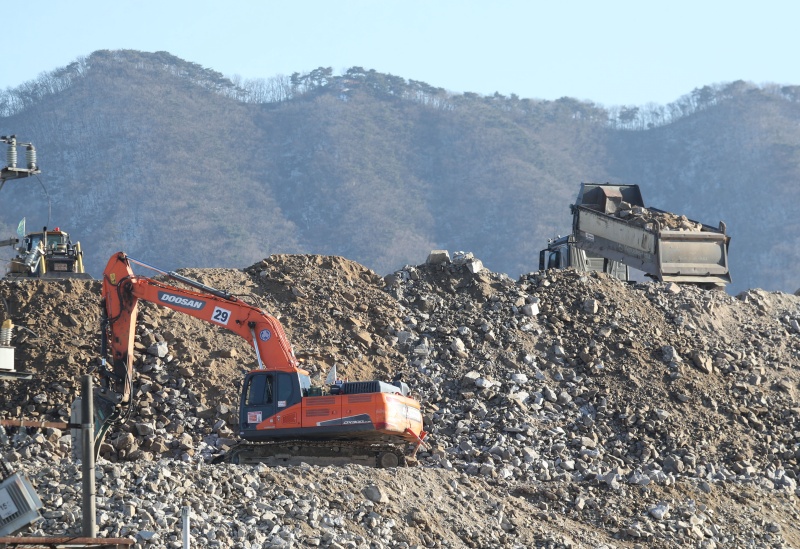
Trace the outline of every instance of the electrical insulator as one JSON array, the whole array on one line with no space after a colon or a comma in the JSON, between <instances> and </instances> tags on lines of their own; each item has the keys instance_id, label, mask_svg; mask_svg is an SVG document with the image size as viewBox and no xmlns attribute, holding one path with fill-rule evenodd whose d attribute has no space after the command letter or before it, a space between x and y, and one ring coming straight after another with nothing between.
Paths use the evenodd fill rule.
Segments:
<instances>
[{"instance_id":1,"label":"electrical insulator","mask_svg":"<svg viewBox=\"0 0 800 549\"><path fill-rule=\"evenodd\" d=\"M10 465L4 458L0 458L0 480L5 480L11 477L14 473L14 472Z\"/></svg>"},{"instance_id":2,"label":"electrical insulator","mask_svg":"<svg viewBox=\"0 0 800 549\"><path fill-rule=\"evenodd\" d=\"M37 170L37 156L35 148L32 144L29 144L26 149L26 156L27 168L30 170Z\"/></svg>"},{"instance_id":3,"label":"electrical insulator","mask_svg":"<svg viewBox=\"0 0 800 549\"><path fill-rule=\"evenodd\" d=\"M2 327L0 327L0 345L5 346L10 346L13 328L13 324L11 319L7 319L2 323Z\"/></svg>"},{"instance_id":4,"label":"electrical insulator","mask_svg":"<svg viewBox=\"0 0 800 549\"><path fill-rule=\"evenodd\" d=\"M8 168L16 168L17 158L16 139L13 138L8 141L7 158Z\"/></svg>"}]
</instances>

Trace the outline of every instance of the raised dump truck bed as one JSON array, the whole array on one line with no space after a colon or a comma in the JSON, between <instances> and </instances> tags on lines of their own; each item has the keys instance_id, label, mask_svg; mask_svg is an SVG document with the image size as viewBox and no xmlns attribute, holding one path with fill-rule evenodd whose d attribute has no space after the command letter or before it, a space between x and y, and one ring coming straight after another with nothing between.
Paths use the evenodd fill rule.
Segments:
<instances>
[{"instance_id":1,"label":"raised dump truck bed","mask_svg":"<svg viewBox=\"0 0 800 549\"><path fill-rule=\"evenodd\" d=\"M655 208L645 208L638 185L621 185L582 183L577 202L572 208L574 245L590 254L617 261L644 272L656 280L722 286L731 282L727 255L730 238L727 236L724 223L714 227Z\"/></svg>"}]
</instances>

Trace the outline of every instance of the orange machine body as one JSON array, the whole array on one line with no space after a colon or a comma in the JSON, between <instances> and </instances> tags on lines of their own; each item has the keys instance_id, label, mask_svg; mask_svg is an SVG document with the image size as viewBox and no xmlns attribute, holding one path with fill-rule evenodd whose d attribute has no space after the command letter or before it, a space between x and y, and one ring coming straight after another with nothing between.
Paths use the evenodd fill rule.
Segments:
<instances>
[{"instance_id":1,"label":"orange machine body","mask_svg":"<svg viewBox=\"0 0 800 549\"><path fill-rule=\"evenodd\" d=\"M255 370L246 375L242 388L239 431L242 438L252 441L261 441L292 438L306 438L318 440L339 439L357 439L390 441L399 437L410 443L417 442L423 431L423 422L418 401L403 395L402 386L378 381L336 383L331 388L331 394L310 396L311 388L303 386L307 378L286 373Z\"/></svg>"},{"instance_id":2,"label":"orange machine body","mask_svg":"<svg viewBox=\"0 0 800 549\"><path fill-rule=\"evenodd\" d=\"M402 441L419 444L425 435L419 403L408 396L408 388L402 383L387 383L379 381L339 382L326 389L312 388L308 372L300 368L282 326L278 320L261 309L232 296L171 272L163 274L200 290L191 290L133 274L130 264L131 259L120 251L111 257L104 272L102 284L104 315L104 340L110 348L111 369L104 375L120 406L130 403L133 368L133 346L140 299L178 311L230 330L250 343L255 350L258 367L245 375L241 391L239 435L246 440L256 442L285 439Z\"/></svg>"}]
</instances>

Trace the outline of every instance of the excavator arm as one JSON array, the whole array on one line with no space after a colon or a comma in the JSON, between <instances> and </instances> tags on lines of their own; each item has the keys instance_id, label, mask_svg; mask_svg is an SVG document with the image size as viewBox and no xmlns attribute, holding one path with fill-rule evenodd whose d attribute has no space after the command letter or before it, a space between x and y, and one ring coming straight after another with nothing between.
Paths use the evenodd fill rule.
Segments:
<instances>
[{"instance_id":1,"label":"excavator arm","mask_svg":"<svg viewBox=\"0 0 800 549\"><path fill-rule=\"evenodd\" d=\"M109 259L102 280L102 348L101 386L94 394L95 434L95 455L99 454L100 445L110 426L123 420L131 410L135 333L139 300L148 301L225 328L248 341L255 350L258 366L246 374L242 382L238 427L241 442L223 456L221 460L239 463L281 463L294 459L319 463L371 463L383 467L399 466L424 443L425 432L419 403L408 395L408 387L398 381L390 384L378 381L334 382L326 395L320 389L312 393L309 373L299 367L286 335L279 321L259 308L228 294L173 272L164 272L119 252ZM158 271L166 278L154 279L135 275L130 267L133 263Z\"/></svg>"},{"instance_id":2,"label":"excavator arm","mask_svg":"<svg viewBox=\"0 0 800 549\"><path fill-rule=\"evenodd\" d=\"M226 328L249 342L255 350L259 368L289 372L301 371L285 332L278 320L264 311L233 296L172 272L161 271L118 252L110 258L105 269L102 282L103 366L101 370L101 380L104 386L101 392L101 409L105 410L102 420L96 420L96 431L101 439L108 427L108 423L116 419L131 400L134 356L133 351L139 300L148 301ZM176 281L192 286L193 290L187 289L145 277L134 275L130 263L136 263L157 271ZM110 369L106 362L106 357L111 359ZM113 412L109 404L117 408Z\"/></svg>"}]
</instances>

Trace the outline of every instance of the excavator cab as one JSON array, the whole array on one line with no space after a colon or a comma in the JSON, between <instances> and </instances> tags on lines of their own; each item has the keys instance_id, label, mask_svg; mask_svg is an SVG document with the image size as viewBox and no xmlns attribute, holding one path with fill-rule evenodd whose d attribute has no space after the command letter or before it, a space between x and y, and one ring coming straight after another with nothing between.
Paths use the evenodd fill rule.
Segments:
<instances>
[{"instance_id":1,"label":"excavator cab","mask_svg":"<svg viewBox=\"0 0 800 549\"><path fill-rule=\"evenodd\" d=\"M309 376L301 372L294 373L278 371L256 370L248 373L243 382L242 389L240 415L240 433L243 438L250 439L257 430L261 432L260 438L271 438L263 430L301 427L301 419L295 411L285 414L281 412L299 403L303 397L307 395L311 385Z\"/></svg>"}]
</instances>

